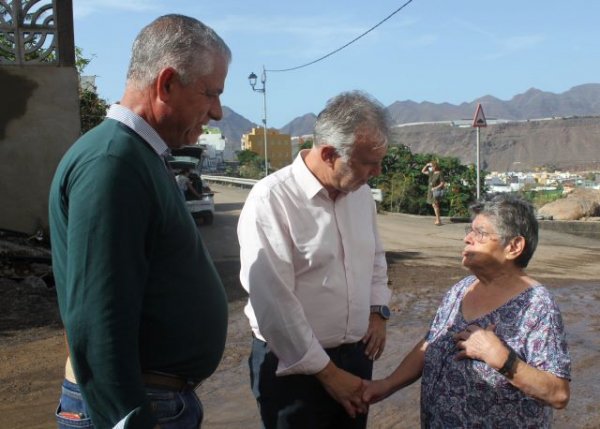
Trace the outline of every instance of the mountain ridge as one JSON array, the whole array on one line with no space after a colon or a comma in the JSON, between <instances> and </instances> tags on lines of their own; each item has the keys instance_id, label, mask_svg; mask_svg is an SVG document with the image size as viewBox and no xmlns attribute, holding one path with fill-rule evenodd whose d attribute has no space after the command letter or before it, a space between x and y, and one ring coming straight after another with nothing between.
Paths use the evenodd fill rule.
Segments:
<instances>
[{"instance_id":1,"label":"mountain ridge","mask_svg":"<svg viewBox=\"0 0 600 429\"><path fill-rule=\"evenodd\" d=\"M546 164L561 165L576 165L582 160L599 161L600 143L595 125L600 118L577 122L577 117L589 117L600 116L600 84L590 83L575 86L559 94L540 90L534 87L515 95L509 100L502 100L492 95L487 94L472 101L455 104L446 102L436 103L427 101L417 102L411 100L395 101L386 108L394 125L448 121L461 121L472 118L478 103L482 103L486 118L510 121L523 121L546 118L559 118L564 121L548 125L537 121L523 122L511 125L489 125L488 130L501 129L505 132L494 131L492 142L499 152L491 153L486 156L486 168L507 169L508 155L503 155L502 148L516 148L521 160L512 160L511 164L517 162L524 166L539 166L538 158L543 155ZM445 132L459 140L445 139L435 124L405 126L402 132L396 130L393 140L398 144L407 144L414 152L456 156L466 162L470 155L462 143L468 134L464 128L462 132L455 130ZM230 141L239 142L243 134L260 125L251 122L228 107L223 106L224 116L220 122L211 122L210 126L217 126ZM307 113L290 121L280 131L295 136L312 134L316 117L315 113ZM546 139L548 151L533 150L545 142L539 139ZM553 131L550 133L538 132L540 128ZM554 154L551 160L544 154ZM567 143L568 149L561 148Z\"/></svg>"}]
</instances>

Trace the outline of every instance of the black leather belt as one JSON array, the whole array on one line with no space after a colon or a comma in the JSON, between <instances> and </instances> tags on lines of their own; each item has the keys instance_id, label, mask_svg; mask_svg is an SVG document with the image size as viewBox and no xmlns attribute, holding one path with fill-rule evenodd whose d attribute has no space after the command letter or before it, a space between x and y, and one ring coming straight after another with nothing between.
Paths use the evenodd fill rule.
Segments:
<instances>
[{"instance_id":1,"label":"black leather belt","mask_svg":"<svg viewBox=\"0 0 600 429\"><path fill-rule=\"evenodd\" d=\"M142 375L142 380L147 387L152 387L174 391L190 391L196 389L202 382L175 375L158 372L144 372Z\"/></svg>"}]
</instances>

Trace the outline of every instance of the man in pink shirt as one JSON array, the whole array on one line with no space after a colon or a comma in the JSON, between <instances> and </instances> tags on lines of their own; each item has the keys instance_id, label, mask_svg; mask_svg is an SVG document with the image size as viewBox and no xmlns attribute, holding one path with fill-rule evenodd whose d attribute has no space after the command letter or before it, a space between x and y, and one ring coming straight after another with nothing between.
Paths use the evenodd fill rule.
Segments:
<instances>
[{"instance_id":1,"label":"man in pink shirt","mask_svg":"<svg viewBox=\"0 0 600 429\"><path fill-rule=\"evenodd\" d=\"M245 309L254 336L250 361L251 382L265 428L365 428L367 408L361 398L361 378L370 379L374 362L384 351L390 292L387 286L387 266L376 224L376 209L367 180L381 173L381 162L387 151L389 124L385 108L366 93L355 91L341 94L331 99L317 118L313 148L301 151L293 163L261 180L251 191L240 216L238 234L241 250L241 283L249 293L249 302Z\"/></svg>"}]
</instances>

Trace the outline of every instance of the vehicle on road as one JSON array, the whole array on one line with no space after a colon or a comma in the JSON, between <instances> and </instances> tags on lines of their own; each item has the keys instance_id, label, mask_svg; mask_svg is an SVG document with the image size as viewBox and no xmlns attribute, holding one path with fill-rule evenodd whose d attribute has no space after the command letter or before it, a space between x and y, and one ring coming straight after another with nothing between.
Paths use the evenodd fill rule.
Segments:
<instances>
[{"instance_id":1,"label":"vehicle on road","mask_svg":"<svg viewBox=\"0 0 600 429\"><path fill-rule=\"evenodd\" d=\"M209 186L204 183L201 177L202 167L202 154L205 148L198 146L189 146L172 150L172 154L168 161L170 166L177 176L185 167L190 171L189 177L195 190L202 196L199 198L190 192L185 193L186 204L189 210L197 224L210 225L213 223L214 215L214 195Z\"/></svg>"}]
</instances>

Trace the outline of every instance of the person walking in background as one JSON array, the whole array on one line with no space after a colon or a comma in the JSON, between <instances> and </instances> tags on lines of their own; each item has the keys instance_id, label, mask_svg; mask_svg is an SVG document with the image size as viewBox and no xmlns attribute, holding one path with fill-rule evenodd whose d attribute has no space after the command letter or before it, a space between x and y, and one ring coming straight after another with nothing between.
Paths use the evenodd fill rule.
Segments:
<instances>
[{"instance_id":1,"label":"person walking in background","mask_svg":"<svg viewBox=\"0 0 600 429\"><path fill-rule=\"evenodd\" d=\"M443 191L445 184L440 167L437 161L433 160L425 165L422 170L422 173L428 175L428 180L427 203L432 205L434 210L435 218L434 224L440 226L442 225L440 215L440 201L443 195Z\"/></svg>"},{"instance_id":2,"label":"person walking in background","mask_svg":"<svg viewBox=\"0 0 600 429\"><path fill-rule=\"evenodd\" d=\"M124 95L120 102L111 106L104 121L79 139L67 152L58 166L51 188L49 206L53 267L61 317L66 331L69 355L57 417L59 428L98 428L167 429L199 427L204 415L194 388L215 371L224 351L227 323L227 301L223 286L179 191L173 173L165 163L170 149L195 143L205 124L222 118L220 99L231 58L229 47L213 30L196 19L180 15L164 15L143 28L134 41Z\"/></svg>"},{"instance_id":3,"label":"person walking in background","mask_svg":"<svg viewBox=\"0 0 600 429\"><path fill-rule=\"evenodd\" d=\"M361 397L361 378L371 379L373 361L379 358L385 347L386 321L389 316L388 303L391 293L387 286L387 267L383 248L377 231L375 205L367 180L381 173L381 162L387 150L389 125L385 108L365 93L358 92L342 93L330 100L316 120L314 147L301 151L292 164L263 179L253 187L241 212L238 227L241 266L240 281L249 294L249 301L245 309L254 337L249 361L251 384L265 428L366 428L367 408Z\"/></svg>"},{"instance_id":4,"label":"person walking in background","mask_svg":"<svg viewBox=\"0 0 600 429\"><path fill-rule=\"evenodd\" d=\"M538 225L533 207L523 200L501 193L492 200L472 206L472 221L465 230L462 264L474 274L461 280L447 292L432 322L428 333L402 361L395 371L385 379L365 383L364 399L372 404L421 378L421 424L423 428L478 427L550 428L552 423L552 408L565 408L570 398L569 386L571 366L561 312L548 289L524 272L535 251L538 240Z\"/></svg>"}]
</instances>

